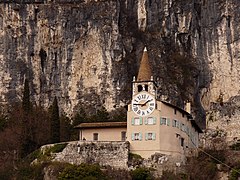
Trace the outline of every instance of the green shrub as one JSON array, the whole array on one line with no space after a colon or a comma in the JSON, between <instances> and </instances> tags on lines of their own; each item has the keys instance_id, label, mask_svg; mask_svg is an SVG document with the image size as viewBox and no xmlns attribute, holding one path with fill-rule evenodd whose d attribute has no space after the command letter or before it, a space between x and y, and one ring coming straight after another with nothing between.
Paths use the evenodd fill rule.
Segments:
<instances>
[{"instance_id":1,"label":"green shrub","mask_svg":"<svg viewBox=\"0 0 240 180\"><path fill-rule=\"evenodd\" d=\"M40 149L38 149L34 151L26 157L26 161L30 163L34 160L40 158L42 155L42 151L41 153Z\"/></svg>"},{"instance_id":2,"label":"green shrub","mask_svg":"<svg viewBox=\"0 0 240 180\"><path fill-rule=\"evenodd\" d=\"M47 150L45 153L45 155L49 156L51 153L56 153L64 151L63 150L67 145L67 143L63 143L61 144L56 144L52 147L51 147L48 149Z\"/></svg>"},{"instance_id":3,"label":"green shrub","mask_svg":"<svg viewBox=\"0 0 240 180\"><path fill-rule=\"evenodd\" d=\"M137 168L130 173L133 180L150 180L154 178L152 177L149 169L141 167Z\"/></svg>"},{"instance_id":4,"label":"green shrub","mask_svg":"<svg viewBox=\"0 0 240 180\"><path fill-rule=\"evenodd\" d=\"M238 179L240 176L240 162L236 162L234 165L234 166L230 173L229 180L238 180Z\"/></svg>"},{"instance_id":5,"label":"green shrub","mask_svg":"<svg viewBox=\"0 0 240 180\"><path fill-rule=\"evenodd\" d=\"M62 151L67 145L67 143L64 143L60 144L56 144L53 146L48 148L44 154L42 153L40 149L38 149L34 151L25 158L24 161L28 162L30 164L33 160L38 159L38 161L46 161L46 162L48 161L50 156L51 156L51 153L57 153Z\"/></svg>"},{"instance_id":6,"label":"green shrub","mask_svg":"<svg viewBox=\"0 0 240 180\"><path fill-rule=\"evenodd\" d=\"M232 170L230 174L229 180L238 180L238 179L240 176L240 169L235 169L237 170Z\"/></svg>"},{"instance_id":7,"label":"green shrub","mask_svg":"<svg viewBox=\"0 0 240 180\"><path fill-rule=\"evenodd\" d=\"M58 179L62 180L69 179L73 179L90 180L95 180L100 179L102 180L107 179L106 177L100 169L100 166L98 165L82 164L78 166L77 165L73 165L69 164L70 165L67 165L63 171L59 174Z\"/></svg>"},{"instance_id":8,"label":"green shrub","mask_svg":"<svg viewBox=\"0 0 240 180\"><path fill-rule=\"evenodd\" d=\"M239 151L240 149L240 142L238 142L236 143L231 145L230 148L231 150L235 150Z\"/></svg>"},{"instance_id":9,"label":"green shrub","mask_svg":"<svg viewBox=\"0 0 240 180\"><path fill-rule=\"evenodd\" d=\"M140 155L132 153L129 153L129 160L135 159L138 160L142 160L143 159Z\"/></svg>"}]
</instances>

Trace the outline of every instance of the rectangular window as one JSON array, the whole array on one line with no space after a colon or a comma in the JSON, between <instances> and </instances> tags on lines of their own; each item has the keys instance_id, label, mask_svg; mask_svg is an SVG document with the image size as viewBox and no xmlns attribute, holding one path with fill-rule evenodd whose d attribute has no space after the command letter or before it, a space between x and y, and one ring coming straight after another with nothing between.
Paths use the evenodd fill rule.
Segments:
<instances>
[{"instance_id":1,"label":"rectangular window","mask_svg":"<svg viewBox=\"0 0 240 180\"><path fill-rule=\"evenodd\" d=\"M124 141L126 140L126 131L122 131L121 134L121 140Z\"/></svg>"},{"instance_id":2,"label":"rectangular window","mask_svg":"<svg viewBox=\"0 0 240 180\"><path fill-rule=\"evenodd\" d=\"M134 118L134 125L140 125L140 118Z\"/></svg>"},{"instance_id":3,"label":"rectangular window","mask_svg":"<svg viewBox=\"0 0 240 180\"><path fill-rule=\"evenodd\" d=\"M137 140L141 141L142 139L142 134L140 133L132 133L132 141L139 141Z\"/></svg>"},{"instance_id":4,"label":"rectangular window","mask_svg":"<svg viewBox=\"0 0 240 180\"><path fill-rule=\"evenodd\" d=\"M181 126L181 130L185 132L185 126L182 122Z\"/></svg>"},{"instance_id":5,"label":"rectangular window","mask_svg":"<svg viewBox=\"0 0 240 180\"><path fill-rule=\"evenodd\" d=\"M177 120L173 119L172 124L173 127L177 127Z\"/></svg>"},{"instance_id":6,"label":"rectangular window","mask_svg":"<svg viewBox=\"0 0 240 180\"><path fill-rule=\"evenodd\" d=\"M156 124L156 118L154 117L149 117L145 119L145 124L151 125Z\"/></svg>"},{"instance_id":7,"label":"rectangular window","mask_svg":"<svg viewBox=\"0 0 240 180\"><path fill-rule=\"evenodd\" d=\"M180 123L177 119L176 121L176 127L179 128L179 125Z\"/></svg>"},{"instance_id":8,"label":"rectangular window","mask_svg":"<svg viewBox=\"0 0 240 180\"><path fill-rule=\"evenodd\" d=\"M177 114L177 110L175 108L174 110L174 114Z\"/></svg>"},{"instance_id":9,"label":"rectangular window","mask_svg":"<svg viewBox=\"0 0 240 180\"><path fill-rule=\"evenodd\" d=\"M170 126L170 118L167 118L167 126Z\"/></svg>"},{"instance_id":10,"label":"rectangular window","mask_svg":"<svg viewBox=\"0 0 240 180\"><path fill-rule=\"evenodd\" d=\"M148 133L148 140L152 140L153 133Z\"/></svg>"},{"instance_id":11,"label":"rectangular window","mask_svg":"<svg viewBox=\"0 0 240 180\"><path fill-rule=\"evenodd\" d=\"M140 140L140 134L139 133L135 133L134 136L134 140Z\"/></svg>"},{"instance_id":12,"label":"rectangular window","mask_svg":"<svg viewBox=\"0 0 240 180\"><path fill-rule=\"evenodd\" d=\"M160 124L163 125L167 125L167 118L161 117L160 120Z\"/></svg>"},{"instance_id":13,"label":"rectangular window","mask_svg":"<svg viewBox=\"0 0 240 180\"><path fill-rule=\"evenodd\" d=\"M152 117L148 117L147 120L147 124L153 124L153 118Z\"/></svg>"},{"instance_id":14,"label":"rectangular window","mask_svg":"<svg viewBox=\"0 0 240 180\"><path fill-rule=\"evenodd\" d=\"M156 138L156 134L151 132L152 133L146 133L145 136L145 140L155 140Z\"/></svg>"},{"instance_id":15,"label":"rectangular window","mask_svg":"<svg viewBox=\"0 0 240 180\"><path fill-rule=\"evenodd\" d=\"M98 133L93 133L93 139L94 141L98 141Z\"/></svg>"},{"instance_id":16,"label":"rectangular window","mask_svg":"<svg viewBox=\"0 0 240 180\"><path fill-rule=\"evenodd\" d=\"M132 125L142 125L142 117L134 117L136 118L132 118Z\"/></svg>"}]
</instances>

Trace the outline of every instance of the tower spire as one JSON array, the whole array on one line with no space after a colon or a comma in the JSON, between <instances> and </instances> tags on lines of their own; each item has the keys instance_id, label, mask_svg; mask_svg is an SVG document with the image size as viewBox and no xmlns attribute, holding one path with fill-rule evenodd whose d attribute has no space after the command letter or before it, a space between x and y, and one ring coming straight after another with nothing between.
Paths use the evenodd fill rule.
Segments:
<instances>
[{"instance_id":1,"label":"tower spire","mask_svg":"<svg viewBox=\"0 0 240 180\"><path fill-rule=\"evenodd\" d=\"M145 46L143 53L141 61L139 70L137 78L137 81L151 81L152 72L150 66L150 64L148 58L147 48Z\"/></svg>"}]
</instances>

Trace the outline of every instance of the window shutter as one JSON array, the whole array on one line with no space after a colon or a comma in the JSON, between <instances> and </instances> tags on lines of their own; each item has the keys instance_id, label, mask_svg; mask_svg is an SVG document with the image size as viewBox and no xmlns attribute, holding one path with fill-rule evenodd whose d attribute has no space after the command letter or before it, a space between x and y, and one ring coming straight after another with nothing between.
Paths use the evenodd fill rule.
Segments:
<instances>
[{"instance_id":1,"label":"window shutter","mask_svg":"<svg viewBox=\"0 0 240 180\"><path fill-rule=\"evenodd\" d=\"M156 138L156 133L152 133L152 140L155 140Z\"/></svg>"},{"instance_id":2,"label":"window shutter","mask_svg":"<svg viewBox=\"0 0 240 180\"><path fill-rule=\"evenodd\" d=\"M148 138L148 133L145 133L145 139L147 142Z\"/></svg>"},{"instance_id":3,"label":"window shutter","mask_svg":"<svg viewBox=\"0 0 240 180\"><path fill-rule=\"evenodd\" d=\"M153 124L156 124L156 117L153 117Z\"/></svg>"},{"instance_id":4,"label":"window shutter","mask_svg":"<svg viewBox=\"0 0 240 180\"><path fill-rule=\"evenodd\" d=\"M142 125L143 118L141 116L140 119L140 125Z\"/></svg>"},{"instance_id":5,"label":"window shutter","mask_svg":"<svg viewBox=\"0 0 240 180\"><path fill-rule=\"evenodd\" d=\"M162 117L160 117L160 125L164 124L163 123Z\"/></svg>"},{"instance_id":6,"label":"window shutter","mask_svg":"<svg viewBox=\"0 0 240 180\"><path fill-rule=\"evenodd\" d=\"M142 138L142 133L139 133L139 139L141 142Z\"/></svg>"},{"instance_id":7,"label":"window shutter","mask_svg":"<svg viewBox=\"0 0 240 180\"><path fill-rule=\"evenodd\" d=\"M171 119L167 118L167 125L170 126L170 120Z\"/></svg>"},{"instance_id":8,"label":"window shutter","mask_svg":"<svg viewBox=\"0 0 240 180\"><path fill-rule=\"evenodd\" d=\"M134 125L134 118L132 118L132 125Z\"/></svg>"},{"instance_id":9,"label":"window shutter","mask_svg":"<svg viewBox=\"0 0 240 180\"><path fill-rule=\"evenodd\" d=\"M149 124L148 123L148 121L146 117L144 120L145 121L145 125Z\"/></svg>"},{"instance_id":10,"label":"window shutter","mask_svg":"<svg viewBox=\"0 0 240 180\"><path fill-rule=\"evenodd\" d=\"M132 141L136 140L134 138L134 133L132 133Z\"/></svg>"}]
</instances>

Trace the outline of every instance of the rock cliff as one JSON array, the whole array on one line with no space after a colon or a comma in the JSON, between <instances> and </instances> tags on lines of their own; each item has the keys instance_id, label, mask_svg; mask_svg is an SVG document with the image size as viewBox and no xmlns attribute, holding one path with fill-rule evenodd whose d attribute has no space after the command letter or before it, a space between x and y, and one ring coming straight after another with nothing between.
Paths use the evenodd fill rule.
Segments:
<instances>
[{"instance_id":1,"label":"rock cliff","mask_svg":"<svg viewBox=\"0 0 240 180\"><path fill-rule=\"evenodd\" d=\"M238 12L240 6L240 2L236 0L160 0L50 0L6 1L1 0L0 7L0 101L5 104L21 100L24 79L28 78L30 82L32 100L37 104L48 106L56 95L59 99L61 109L70 114L78 104L96 108L103 105L109 110L129 103L131 98L131 83L132 77L137 75L139 63L143 48L147 46L155 80L159 86L158 90L160 97L182 107L185 101L191 101L193 105L193 112L197 120L204 126L205 116L211 114L213 107L218 111L221 107L213 105L219 103L219 95L223 104L234 99L237 103L228 103L230 109L232 104L239 105L239 98L232 98L240 94L240 81L239 24L240 16ZM228 118L234 117L238 119L240 115L236 114ZM217 121L221 123L222 117L218 116Z\"/></svg>"}]
</instances>

